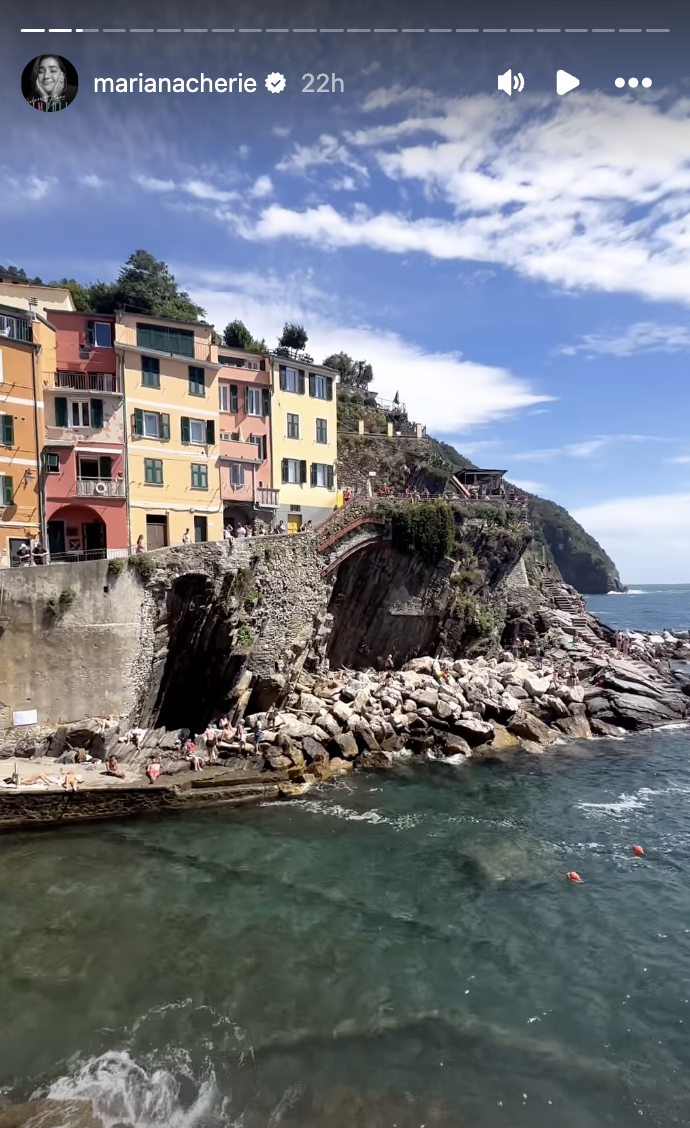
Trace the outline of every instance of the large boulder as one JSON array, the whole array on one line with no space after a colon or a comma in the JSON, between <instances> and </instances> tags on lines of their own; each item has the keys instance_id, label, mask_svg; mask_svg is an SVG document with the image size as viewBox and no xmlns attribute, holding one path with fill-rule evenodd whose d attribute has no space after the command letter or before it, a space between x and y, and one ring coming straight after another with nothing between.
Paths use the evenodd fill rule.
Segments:
<instances>
[{"instance_id":1,"label":"large boulder","mask_svg":"<svg viewBox=\"0 0 690 1128\"><path fill-rule=\"evenodd\" d=\"M278 750L273 749L266 757L267 764L274 770L279 771L285 771L294 766L292 761L289 757Z\"/></svg>"},{"instance_id":2,"label":"large boulder","mask_svg":"<svg viewBox=\"0 0 690 1128\"><path fill-rule=\"evenodd\" d=\"M363 751L357 758L354 765L361 770L385 770L391 767L393 763L393 758L392 754L379 749L378 751Z\"/></svg>"},{"instance_id":3,"label":"large boulder","mask_svg":"<svg viewBox=\"0 0 690 1128\"><path fill-rule=\"evenodd\" d=\"M544 705L551 713L556 718L564 718L569 716L569 709L565 702L560 698L550 694L546 694L540 699L540 703Z\"/></svg>"},{"instance_id":4,"label":"large boulder","mask_svg":"<svg viewBox=\"0 0 690 1128\"><path fill-rule=\"evenodd\" d=\"M493 724L494 734L490 744L483 746L488 751L508 752L513 751L520 747L520 742L519 738L508 730L505 726L498 724Z\"/></svg>"},{"instance_id":5,"label":"large boulder","mask_svg":"<svg viewBox=\"0 0 690 1128\"><path fill-rule=\"evenodd\" d=\"M447 700L438 700L435 707L436 718L446 721L452 717L454 710Z\"/></svg>"},{"instance_id":6,"label":"large boulder","mask_svg":"<svg viewBox=\"0 0 690 1128\"><path fill-rule=\"evenodd\" d=\"M315 717L316 726L323 731L325 736L333 737L337 736L341 730L340 726L335 718L328 713Z\"/></svg>"},{"instance_id":7,"label":"large boulder","mask_svg":"<svg viewBox=\"0 0 690 1128\"><path fill-rule=\"evenodd\" d=\"M276 727L280 733L298 739L302 739L306 737L311 737L317 740L324 735L316 725L304 723L297 718L290 714L282 714L276 717Z\"/></svg>"},{"instance_id":8,"label":"large boulder","mask_svg":"<svg viewBox=\"0 0 690 1128\"><path fill-rule=\"evenodd\" d=\"M448 756L459 755L468 756L472 754L472 749L467 741L462 737L456 734L448 733L441 738L441 748L444 755Z\"/></svg>"},{"instance_id":9,"label":"large boulder","mask_svg":"<svg viewBox=\"0 0 690 1128\"><path fill-rule=\"evenodd\" d=\"M318 714L323 706L323 701L319 698L312 694L307 692L302 692L299 697L298 707L303 713L310 714Z\"/></svg>"},{"instance_id":10,"label":"large boulder","mask_svg":"<svg viewBox=\"0 0 690 1128\"><path fill-rule=\"evenodd\" d=\"M304 754L308 761L324 761L329 759L328 754L322 743L312 737L308 736L302 739L302 747Z\"/></svg>"},{"instance_id":11,"label":"large boulder","mask_svg":"<svg viewBox=\"0 0 690 1128\"><path fill-rule=\"evenodd\" d=\"M405 671L410 671L420 673L432 674L434 666L434 658L427 656L425 657L421 657L410 660L404 667Z\"/></svg>"},{"instance_id":12,"label":"large boulder","mask_svg":"<svg viewBox=\"0 0 690 1128\"><path fill-rule=\"evenodd\" d=\"M521 709L508 726L508 730L520 739L530 741L545 746L552 744L556 737L549 727L537 717Z\"/></svg>"},{"instance_id":13,"label":"large boulder","mask_svg":"<svg viewBox=\"0 0 690 1128\"><path fill-rule=\"evenodd\" d=\"M555 727L572 739L588 739L592 736L590 725L585 715L579 716L567 716L558 718L555 722Z\"/></svg>"},{"instance_id":14,"label":"large boulder","mask_svg":"<svg viewBox=\"0 0 690 1128\"><path fill-rule=\"evenodd\" d=\"M615 713L620 719L620 724L627 729L639 730L678 720L679 714L660 701L635 694L619 693L612 696L612 706Z\"/></svg>"},{"instance_id":15,"label":"large boulder","mask_svg":"<svg viewBox=\"0 0 690 1128\"><path fill-rule=\"evenodd\" d=\"M347 724L349 719L352 714L352 710L349 705L342 701L332 703L331 710L332 715L343 725Z\"/></svg>"},{"instance_id":16,"label":"large boulder","mask_svg":"<svg viewBox=\"0 0 690 1128\"><path fill-rule=\"evenodd\" d=\"M535 698L543 696L551 686L552 680L551 675L539 677L534 673L524 678L523 683L523 687L531 696Z\"/></svg>"},{"instance_id":17,"label":"large boulder","mask_svg":"<svg viewBox=\"0 0 690 1128\"><path fill-rule=\"evenodd\" d=\"M396 752L401 750L405 746L405 742L402 736L398 735L391 735L384 739L381 744L382 750L389 752Z\"/></svg>"},{"instance_id":18,"label":"large boulder","mask_svg":"<svg viewBox=\"0 0 690 1128\"><path fill-rule=\"evenodd\" d=\"M339 734L334 738L332 744L337 747L340 756L348 760L354 759L359 753L359 747L354 735L350 730Z\"/></svg>"},{"instance_id":19,"label":"large boulder","mask_svg":"<svg viewBox=\"0 0 690 1128\"><path fill-rule=\"evenodd\" d=\"M333 757L330 761L330 769L333 775L343 775L353 771L353 762L337 757Z\"/></svg>"},{"instance_id":20,"label":"large boulder","mask_svg":"<svg viewBox=\"0 0 690 1128\"><path fill-rule=\"evenodd\" d=\"M471 747L475 747L481 744L491 740L493 733L493 728L491 724L478 718L473 716L465 717L461 716L454 719L453 724L453 729L456 734L464 738Z\"/></svg>"},{"instance_id":21,"label":"large boulder","mask_svg":"<svg viewBox=\"0 0 690 1128\"><path fill-rule=\"evenodd\" d=\"M414 690L411 694L411 698L418 707L424 707L433 710L439 702L438 693L434 690Z\"/></svg>"},{"instance_id":22,"label":"large boulder","mask_svg":"<svg viewBox=\"0 0 690 1128\"><path fill-rule=\"evenodd\" d=\"M379 750L380 746L369 724L363 719L359 719L353 731L357 742L362 750L371 751L375 751Z\"/></svg>"},{"instance_id":23,"label":"large boulder","mask_svg":"<svg viewBox=\"0 0 690 1128\"><path fill-rule=\"evenodd\" d=\"M593 735L603 737L621 737L621 730L612 724L605 721L598 717L589 717L590 728Z\"/></svg>"}]
</instances>

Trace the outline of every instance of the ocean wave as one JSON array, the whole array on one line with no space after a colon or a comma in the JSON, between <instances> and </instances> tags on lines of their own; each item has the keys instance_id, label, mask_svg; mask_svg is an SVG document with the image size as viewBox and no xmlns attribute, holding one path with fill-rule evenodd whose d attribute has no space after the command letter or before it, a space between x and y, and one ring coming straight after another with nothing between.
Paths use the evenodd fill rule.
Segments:
<instances>
[{"instance_id":1,"label":"ocean wave","mask_svg":"<svg viewBox=\"0 0 690 1128\"><path fill-rule=\"evenodd\" d=\"M125 1051L109 1051L99 1056L73 1064L70 1073L53 1082L44 1096L55 1102L89 1102L96 1117L102 1121L104 1128L193 1128L219 1128L229 1122L224 1113L225 1101L217 1087L214 1074L210 1071L207 1078L193 1084L194 1095L186 1106L181 1099L181 1080L166 1069L153 1069L149 1072L140 1065Z\"/></svg>"},{"instance_id":2,"label":"ocean wave","mask_svg":"<svg viewBox=\"0 0 690 1128\"><path fill-rule=\"evenodd\" d=\"M623 793L614 801L601 803L581 802L576 805L581 810L599 811L605 814L619 815L623 815L631 811L645 808L647 804L646 797L641 797L637 794L628 795Z\"/></svg>"},{"instance_id":3,"label":"ocean wave","mask_svg":"<svg viewBox=\"0 0 690 1128\"><path fill-rule=\"evenodd\" d=\"M411 829L421 821L421 816L415 815L406 815L391 817L382 814L374 809L367 811L358 811L348 808L336 803L330 803L314 800L299 799L294 801L293 806L301 808L311 813L332 817L343 820L367 823L377 825L387 825L397 830Z\"/></svg>"}]
</instances>

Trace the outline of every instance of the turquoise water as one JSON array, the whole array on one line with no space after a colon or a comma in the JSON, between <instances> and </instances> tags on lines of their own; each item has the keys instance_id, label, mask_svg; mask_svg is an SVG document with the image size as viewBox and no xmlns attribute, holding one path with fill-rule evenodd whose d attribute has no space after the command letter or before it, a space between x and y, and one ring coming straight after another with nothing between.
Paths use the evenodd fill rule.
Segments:
<instances>
[{"instance_id":1,"label":"turquoise water","mask_svg":"<svg viewBox=\"0 0 690 1128\"><path fill-rule=\"evenodd\" d=\"M541 757L455 768L440 763L331 784L295 803L3 838L0 859L0 1084L15 1101L37 1093L88 1098L109 1126L196 1128L318 1128L627 1128L637 1123L665 1126L690 1124L690 732L676 731L560 747ZM584 880L577 886L564 876L574 868ZM632 856L633 843L643 844L647 858Z\"/></svg>"},{"instance_id":2,"label":"turquoise water","mask_svg":"<svg viewBox=\"0 0 690 1128\"><path fill-rule=\"evenodd\" d=\"M586 597L588 610L599 617L602 621L613 628L654 632L666 629L690 630L690 585L631 585L629 593L591 596Z\"/></svg>"}]
</instances>

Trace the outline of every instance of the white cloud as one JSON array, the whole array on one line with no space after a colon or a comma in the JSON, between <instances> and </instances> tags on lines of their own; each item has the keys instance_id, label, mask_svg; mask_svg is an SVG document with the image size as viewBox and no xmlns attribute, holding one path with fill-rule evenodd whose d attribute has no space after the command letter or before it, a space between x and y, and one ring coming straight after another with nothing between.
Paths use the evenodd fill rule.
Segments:
<instances>
[{"instance_id":1,"label":"white cloud","mask_svg":"<svg viewBox=\"0 0 690 1128\"><path fill-rule=\"evenodd\" d=\"M539 494L547 491L547 486L541 482L528 479L516 479L509 475L509 479L512 484L530 493L535 493Z\"/></svg>"},{"instance_id":2,"label":"white cloud","mask_svg":"<svg viewBox=\"0 0 690 1128\"><path fill-rule=\"evenodd\" d=\"M573 515L603 546L617 564L625 582L644 583L681 583L689 581L688 560L690 556L690 493L679 493L607 500L595 505L574 510Z\"/></svg>"},{"instance_id":3,"label":"white cloud","mask_svg":"<svg viewBox=\"0 0 690 1128\"><path fill-rule=\"evenodd\" d=\"M139 175L134 178L137 183L147 191L162 193L170 192L174 191L177 187L176 183L171 180L164 180L153 177L143 175Z\"/></svg>"},{"instance_id":4,"label":"white cloud","mask_svg":"<svg viewBox=\"0 0 690 1128\"><path fill-rule=\"evenodd\" d=\"M304 174L320 166L348 168L362 185L368 182L369 174L364 164L356 159L346 145L333 135L322 134L314 144L295 144L290 154L283 158L276 166L279 171Z\"/></svg>"},{"instance_id":5,"label":"white cloud","mask_svg":"<svg viewBox=\"0 0 690 1128\"><path fill-rule=\"evenodd\" d=\"M57 182L55 178L51 177L42 178L31 174L26 180L23 191L25 196L32 201L36 201L44 199L52 188Z\"/></svg>"},{"instance_id":6,"label":"white cloud","mask_svg":"<svg viewBox=\"0 0 690 1128\"><path fill-rule=\"evenodd\" d=\"M273 185L271 179L268 175L262 175L257 178L252 187L251 194L257 198L261 198L271 194L273 191Z\"/></svg>"},{"instance_id":7,"label":"white cloud","mask_svg":"<svg viewBox=\"0 0 690 1128\"><path fill-rule=\"evenodd\" d=\"M671 458L668 461L673 464L682 465L690 465L690 454L685 454L687 455L682 455Z\"/></svg>"},{"instance_id":8,"label":"white cloud","mask_svg":"<svg viewBox=\"0 0 690 1128\"><path fill-rule=\"evenodd\" d=\"M444 101L382 90L369 97L366 108L372 113L399 108L403 116L414 102L410 116L345 134L343 140L324 134L315 145L298 145L279 167L303 172L320 164L342 163L367 173L367 162L406 189L421 187L424 197L406 212L362 208L339 210L327 203L298 210L274 205L239 229L247 238L266 239L291 238L331 248L364 246L395 254L418 252L439 259L462 259L501 264L527 276L571 289L633 292L652 299L690 302L687 279L690 268L690 100L665 101L596 93L563 100L536 96L513 99L511 104L493 94ZM431 216L423 199L437 203Z\"/></svg>"},{"instance_id":9,"label":"white cloud","mask_svg":"<svg viewBox=\"0 0 690 1128\"><path fill-rule=\"evenodd\" d=\"M558 457L567 457L583 459L592 457L611 442L611 437L606 436L570 444L557 448L545 448L522 452L511 455L512 460L519 461L532 461L541 462L550 461Z\"/></svg>"},{"instance_id":10,"label":"white cloud","mask_svg":"<svg viewBox=\"0 0 690 1128\"><path fill-rule=\"evenodd\" d=\"M80 182L83 186L94 189L99 189L105 186L105 182L102 178L95 174L89 174L81 177Z\"/></svg>"},{"instance_id":11,"label":"white cloud","mask_svg":"<svg viewBox=\"0 0 690 1128\"><path fill-rule=\"evenodd\" d=\"M332 300L318 291L309 278L241 274L237 276L214 274L189 278L182 267L173 267L181 283L206 310L208 318L220 327L235 317L245 321L253 334L274 343L286 319L294 319L306 325L309 333L308 351L319 361L335 351L343 350L358 358L365 358L374 366L375 378L374 388L385 398L392 398L397 390L411 417L423 423L435 434L457 435L469 427L506 416L532 404L549 400L507 369L474 363L455 353L432 352L396 334L352 322Z\"/></svg>"},{"instance_id":12,"label":"white cloud","mask_svg":"<svg viewBox=\"0 0 690 1128\"><path fill-rule=\"evenodd\" d=\"M622 332L607 334L586 334L578 344L563 346L559 351L561 355L575 355L582 353L589 357L597 355L609 355L619 357L628 357L639 353L662 352L673 353L690 349L690 326L657 324L653 322L639 322L626 327Z\"/></svg>"}]
</instances>

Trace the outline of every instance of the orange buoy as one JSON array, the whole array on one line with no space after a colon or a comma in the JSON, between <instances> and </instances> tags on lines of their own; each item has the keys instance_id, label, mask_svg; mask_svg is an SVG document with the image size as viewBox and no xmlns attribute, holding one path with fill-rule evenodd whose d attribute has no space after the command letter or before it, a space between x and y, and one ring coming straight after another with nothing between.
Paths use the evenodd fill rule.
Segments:
<instances>
[{"instance_id":1,"label":"orange buoy","mask_svg":"<svg viewBox=\"0 0 690 1128\"><path fill-rule=\"evenodd\" d=\"M566 876L572 881L576 883L581 883L582 880L579 874L575 871L569 871Z\"/></svg>"},{"instance_id":2,"label":"orange buoy","mask_svg":"<svg viewBox=\"0 0 690 1128\"><path fill-rule=\"evenodd\" d=\"M645 853L644 849L639 845L633 845L632 849L632 853L637 856L644 857Z\"/></svg>"}]
</instances>

